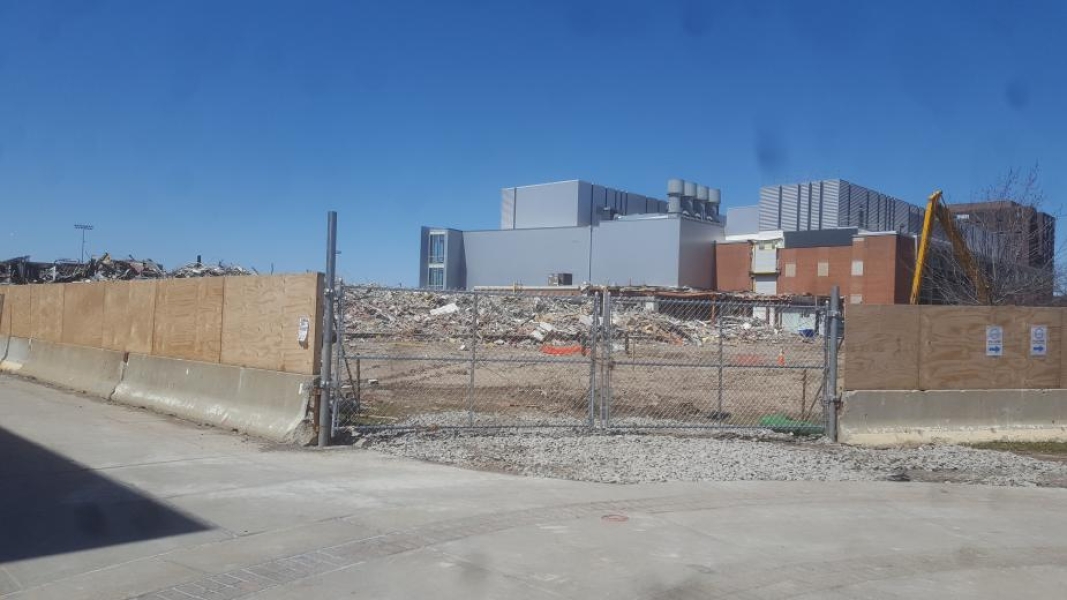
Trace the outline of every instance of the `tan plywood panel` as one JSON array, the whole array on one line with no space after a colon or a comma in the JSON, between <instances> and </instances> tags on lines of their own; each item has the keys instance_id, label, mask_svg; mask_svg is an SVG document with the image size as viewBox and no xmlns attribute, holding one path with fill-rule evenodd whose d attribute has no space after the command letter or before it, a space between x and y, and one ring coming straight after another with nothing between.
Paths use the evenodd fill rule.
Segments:
<instances>
[{"instance_id":1,"label":"tan plywood panel","mask_svg":"<svg viewBox=\"0 0 1067 600\"><path fill-rule=\"evenodd\" d=\"M1019 365L1020 347L1017 342L1018 334L1003 322L1004 313L997 314L992 307L921 306L920 388L926 390L959 389L1009 389L1017 379L1011 371ZM986 356L986 329L988 325L1004 325L1005 342L1003 357Z\"/></svg>"},{"instance_id":2,"label":"tan plywood panel","mask_svg":"<svg viewBox=\"0 0 1067 600\"><path fill-rule=\"evenodd\" d=\"M1011 377L1008 389L1049 389L1059 387L1060 375L1060 351L1062 336L1062 308L1014 307L995 307L996 320L1004 325L1005 357L1004 367L1008 370ZM1031 354L1031 326L1043 325L1047 328L1046 356L1038 356Z\"/></svg>"},{"instance_id":3,"label":"tan plywood panel","mask_svg":"<svg viewBox=\"0 0 1067 600\"><path fill-rule=\"evenodd\" d=\"M155 320L153 328L152 355L210 362L219 362L219 334L221 327L222 281L213 279L180 279L159 281L157 285Z\"/></svg>"},{"instance_id":4,"label":"tan plywood panel","mask_svg":"<svg viewBox=\"0 0 1067 600\"><path fill-rule=\"evenodd\" d=\"M57 286L63 288L63 313L61 343L101 348L103 340L104 308L106 282L93 282L91 283L74 283Z\"/></svg>"},{"instance_id":5,"label":"tan plywood panel","mask_svg":"<svg viewBox=\"0 0 1067 600\"><path fill-rule=\"evenodd\" d=\"M204 278L199 280L197 293L196 334L196 342L195 352L199 360L209 362L220 362L221 354L222 316L223 312L225 281L221 278Z\"/></svg>"},{"instance_id":6,"label":"tan plywood panel","mask_svg":"<svg viewBox=\"0 0 1067 600\"><path fill-rule=\"evenodd\" d=\"M128 295L128 326L125 351L149 355L152 351L156 296L158 281L133 281L127 283Z\"/></svg>"},{"instance_id":7,"label":"tan plywood panel","mask_svg":"<svg viewBox=\"0 0 1067 600\"><path fill-rule=\"evenodd\" d=\"M284 297L282 343L282 370L293 373L306 374L315 374L318 370L321 343L320 328L321 320L322 276L314 274L284 276ZM310 327L306 342L299 342L299 325L302 318L309 319Z\"/></svg>"},{"instance_id":8,"label":"tan plywood panel","mask_svg":"<svg viewBox=\"0 0 1067 600\"><path fill-rule=\"evenodd\" d=\"M116 281L107 283L104 290L104 310L101 339L103 348L118 351L125 351L129 332L128 319L130 315L129 302L129 282L123 281Z\"/></svg>"},{"instance_id":9,"label":"tan plywood panel","mask_svg":"<svg viewBox=\"0 0 1067 600\"><path fill-rule=\"evenodd\" d=\"M225 302L224 301L221 363L233 365L274 370L283 370L282 341L284 326L285 276L269 276L264 277L226 277Z\"/></svg>"},{"instance_id":10,"label":"tan plywood panel","mask_svg":"<svg viewBox=\"0 0 1067 600\"><path fill-rule=\"evenodd\" d=\"M29 286L31 299L31 337L52 342L62 342L62 327L65 285L47 284L37 284Z\"/></svg>"},{"instance_id":11,"label":"tan plywood panel","mask_svg":"<svg viewBox=\"0 0 1067 600\"><path fill-rule=\"evenodd\" d=\"M871 306L861 305L848 305L845 316L846 332L844 343L844 387L848 390L910 390L919 388L919 364L920 318L919 308L911 306Z\"/></svg>"},{"instance_id":12,"label":"tan plywood panel","mask_svg":"<svg viewBox=\"0 0 1067 600\"><path fill-rule=\"evenodd\" d=\"M21 285L17 286L12 285L5 288L5 310L10 321L8 332L13 336L25 338L32 337L32 292L30 287Z\"/></svg>"}]
</instances>

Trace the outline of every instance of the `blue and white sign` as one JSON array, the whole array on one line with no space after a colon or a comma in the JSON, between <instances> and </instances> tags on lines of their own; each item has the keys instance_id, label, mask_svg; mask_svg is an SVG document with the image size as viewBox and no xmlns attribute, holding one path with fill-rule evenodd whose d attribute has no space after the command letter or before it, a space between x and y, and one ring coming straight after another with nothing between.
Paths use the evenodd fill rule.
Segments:
<instances>
[{"instance_id":1,"label":"blue and white sign","mask_svg":"<svg viewBox=\"0 0 1067 600\"><path fill-rule=\"evenodd\" d=\"M993 357L1001 357L1003 354L1003 330L1002 326L996 325L989 325L986 329L986 355Z\"/></svg>"},{"instance_id":2,"label":"blue and white sign","mask_svg":"<svg viewBox=\"0 0 1067 600\"><path fill-rule=\"evenodd\" d=\"M1048 336L1047 325L1032 325L1030 332L1030 356L1047 356L1047 346Z\"/></svg>"}]
</instances>

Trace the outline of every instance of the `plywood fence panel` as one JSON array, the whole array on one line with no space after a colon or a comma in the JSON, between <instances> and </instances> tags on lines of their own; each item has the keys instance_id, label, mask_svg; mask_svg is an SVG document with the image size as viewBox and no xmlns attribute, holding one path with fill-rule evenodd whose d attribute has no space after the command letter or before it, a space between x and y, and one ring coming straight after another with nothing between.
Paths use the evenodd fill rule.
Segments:
<instances>
[{"instance_id":1,"label":"plywood fence panel","mask_svg":"<svg viewBox=\"0 0 1067 600\"><path fill-rule=\"evenodd\" d=\"M27 338L31 337L32 331L32 289L28 286L6 286L5 293L6 299L5 304L10 305L5 308L8 312L10 322L9 335L18 337Z\"/></svg>"},{"instance_id":2,"label":"plywood fence panel","mask_svg":"<svg viewBox=\"0 0 1067 600\"><path fill-rule=\"evenodd\" d=\"M61 336L61 343L101 348L103 343L103 334L105 291L107 282L92 282L88 283L75 283L53 287L63 287L63 314Z\"/></svg>"},{"instance_id":3,"label":"plywood fence panel","mask_svg":"<svg viewBox=\"0 0 1067 600\"><path fill-rule=\"evenodd\" d=\"M226 279L225 301L224 305L221 362L225 364L273 370L283 370L282 350L284 325L285 281L284 275L267 277L235 277Z\"/></svg>"},{"instance_id":4,"label":"plywood fence panel","mask_svg":"<svg viewBox=\"0 0 1067 600\"><path fill-rule=\"evenodd\" d=\"M128 311L126 316L128 320L128 326L125 351L142 354L152 354L153 338L156 307L157 281L146 280L128 282Z\"/></svg>"},{"instance_id":5,"label":"plywood fence panel","mask_svg":"<svg viewBox=\"0 0 1067 600\"><path fill-rule=\"evenodd\" d=\"M922 390L960 389L1000 389L1010 381L1003 368L1004 361L985 356L986 325L995 325L993 307L920 306L921 332L919 383Z\"/></svg>"},{"instance_id":6,"label":"plywood fence panel","mask_svg":"<svg viewBox=\"0 0 1067 600\"><path fill-rule=\"evenodd\" d=\"M920 325L919 311L915 307L861 305L848 305L846 317L846 333L844 341L844 388L850 390L910 390L919 388L919 359Z\"/></svg>"},{"instance_id":7,"label":"plywood fence panel","mask_svg":"<svg viewBox=\"0 0 1067 600\"><path fill-rule=\"evenodd\" d=\"M1024 307L1012 307L995 307L996 320L1004 326L1004 366L1010 376L1007 389L1047 389L1059 387L1061 375L1062 329L1062 309L1054 308ZM1047 329L1046 356L1031 356L1031 327L1036 325L1045 325Z\"/></svg>"},{"instance_id":8,"label":"plywood fence panel","mask_svg":"<svg viewBox=\"0 0 1067 600\"><path fill-rule=\"evenodd\" d=\"M283 310L282 353L282 371L301 374L315 374L318 368L321 345L321 301L323 294L323 277L317 274L284 276L285 297ZM299 325L302 318L307 318L310 326L307 338L304 342L299 342Z\"/></svg>"},{"instance_id":9,"label":"plywood fence panel","mask_svg":"<svg viewBox=\"0 0 1067 600\"><path fill-rule=\"evenodd\" d=\"M114 281L105 286L104 299L104 314L102 328L102 348L118 351L126 351L129 331L128 321L131 312L129 305L129 293L130 281Z\"/></svg>"},{"instance_id":10,"label":"plywood fence panel","mask_svg":"<svg viewBox=\"0 0 1067 600\"><path fill-rule=\"evenodd\" d=\"M57 343L62 341L63 301L66 285L44 284L29 285L31 304L31 328L29 337Z\"/></svg>"},{"instance_id":11,"label":"plywood fence panel","mask_svg":"<svg viewBox=\"0 0 1067 600\"><path fill-rule=\"evenodd\" d=\"M157 286L155 320L153 329L152 350L153 355L209 362L219 362L219 343L223 280L213 279L179 279L159 281Z\"/></svg>"},{"instance_id":12,"label":"plywood fence panel","mask_svg":"<svg viewBox=\"0 0 1067 600\"><path fill-rule=\"evenodd\" d=\"M221 356L221 341L225 283L223 278L199 278L197 292L196 335L196 345L195 350L198 360L209 362L220 362Z\"/></svg>"}]
</instances>

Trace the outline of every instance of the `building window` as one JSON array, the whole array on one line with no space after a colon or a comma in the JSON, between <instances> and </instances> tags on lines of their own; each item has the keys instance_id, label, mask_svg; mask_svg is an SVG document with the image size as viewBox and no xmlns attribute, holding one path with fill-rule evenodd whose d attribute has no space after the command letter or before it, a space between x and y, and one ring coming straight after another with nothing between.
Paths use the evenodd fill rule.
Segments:
<instances>
[{"instance_id":1,"label":"building window","mask_svg":"<svg viewBox=\"0 0 1067 600\"><path fill-rule=\"evenodd\" d=\"M864 269L864 264L863 260L852 260L852 276L862 276Z\"/></svg>"},{"instance_id":2,"label":"building window","mask_svg":"<svg viewBox=\"0 0 1067 600\"><path fill-rule=\"evenodd\" d=\"M826 261L819 261L817 267L817 275L820 277L827 277L829 269L829 263Z\"/></svg>"},{"instance_id":3,"label":"building window","mask_svg":"<svg viewBox=\"0 0 1067 600\"><path fill-rule=\"evenodd\" d=\"M796 277L796 263L786 263L784 270L784 277Z\"/></svg>"},{"instance_id":4,"label":"building window","mask_svg":"<svg viewBox=\"0 0 1067 600\"><path fill-rule=\"evenodd\" d=\"M432 264L440 264L444 263L445 257L445 233L431 233L429 236L429 251L428 262Z\"/></svg>"},{"instance_id":5,"label":"building window","mask_svg":"<svg viewBox=\"0 0 1067 600\"><path fill-rule=\"evenodd\" d=\"M427 286L430 289L444 289L444 267L431 267L428 269Z\"/></svg>"},{"instance_id":6,"label":"building window","mask_svg":"<svg viewBox=\"0 0 1067 600\"><path fill-rule=\"evenodd\" d=\"M860 294L851 294L850 299L850 303L853 304L861 304L863 299L862 295Z\"/></svg>"}]
</instances>

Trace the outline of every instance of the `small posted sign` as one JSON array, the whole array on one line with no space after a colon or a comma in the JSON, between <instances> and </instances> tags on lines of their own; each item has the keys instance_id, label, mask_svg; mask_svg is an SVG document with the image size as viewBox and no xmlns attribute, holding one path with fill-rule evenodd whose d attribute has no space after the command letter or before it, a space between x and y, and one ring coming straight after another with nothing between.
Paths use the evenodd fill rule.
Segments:
<instances>
[{"instance_id":1,"label":"small posted sign","mask_svg":"<svg viewBox=\"0 0 1067 600\"><path fill-rule=\"evenodd\" d=\"M1032 325L1030 331L1030 356L1047 356L1047 342L1048 336L1047 325Z\"/></svg>"},{"instance_id":2,"label":"small posted sign","mask_svg":"<svg viewBox=\"0 0 1067 600\"><path fill-rule=\"evenodd\" d=\"M986 355L992 357L1001 357L1003 354L1003 330L1002 326L996 325L990 325L986 327Z\"/></svg>"},{"instance_id":3,"label":"small posted sign","mask_svg":"<svg viewBox=\"0 0 1067 600\"><path fill-rule=\"evenodd\" d=\"M301 344L306 344L308 340L310 325L310 319L306 316L301 316L298 323L298 342Z\"/></svg>"}]
</instances>

